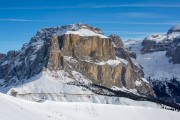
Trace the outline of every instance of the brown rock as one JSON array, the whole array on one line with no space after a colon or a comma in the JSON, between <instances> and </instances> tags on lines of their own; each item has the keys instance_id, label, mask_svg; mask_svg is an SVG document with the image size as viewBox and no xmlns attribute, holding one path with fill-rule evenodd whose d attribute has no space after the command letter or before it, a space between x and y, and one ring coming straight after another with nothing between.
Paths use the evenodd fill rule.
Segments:
<instances>
[{"instance_id":1,"label":"brown rock","mask_svg":"<svg viewBox=\"0 0 180 120\"><path fill-rule=\"evenodd\" d=\"M54 36L53 36L50 42L50 54L49 58L48 67L50 70L55 70L55 71L62 68L63 64L63 56L62 58L61 53L58 39L56 35Z\"/></svg>"},{"instance_id":2,"label":"brown rock","mask_svg":"<svg viewBox=\"0 0 180 120\"><path fill-rule=\"evenodd\" d=\"M137 72L139 68L136 67L131 60L130 56L127 50L121 45L120 45L118 49L114 48L112 41L108 38L100 38L99 36L95 36L83 37L78 35L70 34L66 34L64 35L59 37L55 36L51 39L50 48L50 58L48 64L48 68L55 70L62 69L70 72L74 70L81 73L95 83L100 84L109 88L113 86L121 87L123 86L127 88L128 89L136 89L135 81L141 79L142 75ZM119 50L120 49L122 50L119 51L122 56L118 57L128 60L128 64L124 66L120 63L116 66L112 66L106 63L104 65L100 65L99 66L98 61L106 61L110 59L115 59L115 50ZM139 92L146 91L152 91L152 88L148 85L144 83L138 88ZM75 60L68 60L64 58L69 57L70 57ZM72 62L75 61L77 62Z\"/></svg>"},{"instance_id":3,"label":"brown rock","mask_svg":"<svg viewBox=\"0 0 180 120\"><path fill-rule=\"evenodd\" d=\"M115 47L120 48L124 48L124 43L123 43L121 38L118 36L113 34L113 35L108 36L112 39L112 43L113 41L115 45Z\"/></svg>"},{"instance_id":4,"label":"brown rock","mask_svg":"<svg viewBox=\"0 0 180 120\"><path fill-rule=\"evenodd\" d=\"M125 78L126 88L130 89L134 89L135 87L135 83L134 85L135 81L134 83L135 78L133 77L133 73L132 68L130 64L128 64L126 70L125 74Z\"/></svg>"},{"instance_id":5,"label":"brown rock","mask_svg":"<svg viewBox=\"0 0 180 120\"><path fill-rule=\"evenodd\" d=\"M87 67L87 77L88 75L90 79L93 80L98 81L98 65L91 63L90 64L86 63L88 64Z\"/></svg>"},{"instance_id":6,"label":"brown rock","mask_svg":"<svg viewBox=\"0 0 180 120\"><path fill-rule=\"evenodd\" d=\"M101 38L98 36L81 37L77 35L67 34L60 37L59 36L60 41L63 41L63 47L62 54L66 56L72 56L76 58L77 59L82 59L82 57L87 56L91 57L92 59L101 60L115 59L115 53L112 42L111 41L109 38Z\"/></svg>"}]
</instances>

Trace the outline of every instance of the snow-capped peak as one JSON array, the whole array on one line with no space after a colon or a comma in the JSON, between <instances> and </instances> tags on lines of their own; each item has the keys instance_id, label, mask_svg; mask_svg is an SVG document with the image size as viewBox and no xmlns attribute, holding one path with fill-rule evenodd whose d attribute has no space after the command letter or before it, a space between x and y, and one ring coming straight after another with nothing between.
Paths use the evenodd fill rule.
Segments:
<instances>
[{"instance_id":1,"label":"snow-capped peak","mask_svg":"<svg viewBox=\"0 0 180 120\"><path fill-rule=\"evenodd\" d=\"M169 29L167 33L168 34L153 34L145 38L144 40L148 40L153 41L157 43L162 43L170 41L168 42L170 42L174 40L175 38L179 38L180 36L180 25L176 26L174 26Z\"/></svg>"},{"instance_id":2,"label":"snow-capped peak","mask_svg":"<svg viewBox=\"0 0 180 120\"><path fill-rule=\"evenodd\" d=\"M179 38L180 36L180 25L176 26L175 26L169 29L167 33L167 39L173 40L171 39Z\"/></svg>"},{"instance_id":3,"label":"snow-capped peak","mask_svg":"<svg viewBox=\"0 0 180 120\"><path fill-rule=\"evenodd\" d=\"M88 29L82 28L77 30L75 31L70 30L72 31L68 31L64 34L77 34L81 36L98 36L102 38L109 38L101 34L98 34Z\"/></svg>"},{"instance_id":4,"label":"snow-capped peak","mask_svg":"<svg viewBox=\"0 0 180 120\"><path fill-rule=\"evenodd\" d=\"M58 27L44 28L37 32L36 36L35 37L43 38L47 38L50 37L55 34L59 36L66 34L77 34L81 36L98 36L102 38L109 38L105 36L104 37L103 33L100 28L92 27L86 24L79 23L77 24L72 24Z\"/></svg>"},{"instance_id":5,"label":"snow-capped peak","mask_svg":"<svg viewBox=\"0 0 180 120\"><path fill-rule=\"evenodd\" d=\"M151 35L145 38L145 40L149 40L157 42L157 43L162 42L166 39L167 36L162 34L163 35L159 34L154 34L152 35Z\"/></svg>"},{"instance_id":6,"label":"snow-capped peak","mask_svg":"<svg viewBox=\"0 0 180 120\"><path fill-rule=\"evenodd\" d=\"M176 25L178 26L174 26L169 29L167 33L168 34L175 32L179 32L180 34L180 25Z\"/></svg>"}]
</instances>

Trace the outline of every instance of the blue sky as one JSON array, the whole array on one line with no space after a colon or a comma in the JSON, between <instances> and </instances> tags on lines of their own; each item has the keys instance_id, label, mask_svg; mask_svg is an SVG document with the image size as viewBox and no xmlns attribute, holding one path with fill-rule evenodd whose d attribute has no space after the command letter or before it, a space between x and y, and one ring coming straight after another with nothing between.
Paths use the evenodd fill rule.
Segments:
<instances>
[{"instance_id":1,"label":"blue sky","mask_svg":"<svg viewBox=\"0 0 180 120\"><path fill-rule=\"evenodd\" d=\"M172 26L180 24L180 15L179 17L180 9L180 1L176 0L0 0L0 53L5 53L10 50L19 50L24 43L28 42L35 33L40 29L44 27L49 27L58 26L75 23L86 23L96 27L100 27L104 31L105 35L109 35L113 33L119 35L124 41L130 38L137 39L141 39L150 34L155 33L166 33L168 29Z\"/></svg>"}]
</instances>

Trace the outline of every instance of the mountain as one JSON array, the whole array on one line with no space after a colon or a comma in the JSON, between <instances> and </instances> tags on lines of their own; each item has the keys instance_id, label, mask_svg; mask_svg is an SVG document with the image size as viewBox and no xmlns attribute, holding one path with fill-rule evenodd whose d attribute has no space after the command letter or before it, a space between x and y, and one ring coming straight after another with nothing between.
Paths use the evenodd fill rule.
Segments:
<instances>
[{"instance_id":1,"label":"mountain","mask_svg":"<svg viewBox=\"0 0 180 120\"><path fill-rule=\"evenodd\" d=\"M158 98L155 89L151 85L152 83L147 81L144 77L146 77L141 66L135 59L137 57L135 53L126 49L120 37L116 35L104 36L102 30L85 24L72 24L64 26L49 28L44 28L38 31L36 35L32 37L29 43L24 44L20 51L16 51L12 50L2 57L0 61L0 91L9 95L31 101L34 101L42 103L48 100L54 101L71 102L85 102L107 104L115 104L136 105L149 107L162 108L170 110L180 110L180 106L178 104L162 100Z\"/></svg>"},{"instance_id":2,"label":"mountain","mask_svg":"<svg viewBox=\"0 0 180 120\"><path fill-rule=\"evenodd\" d=\"M97 96L93 94L115 96L118 94L114 91L122 91L138 95L149 96L155 96L151 86L143 77L143 72L141 67L131 59L131 55L124 47L122 40L117 35L112 35L108 37L104 35L101 29L92 27L85 24L72 24L64 26L51 28L44 28L37 32L35 36L31 38L30 42L23 45L22 49L18 51L9 51L5 57L0 60L0 74L1 86L0 88L1 92L9 94L18 97L35 101L41 101L45 99L65 101L87 101L107 103L109 101L113 103L117 101L117 97L113 98Z\"/></svg>"},{"instance_id":3,"label":"mountain","mask_svg":"<svg viewBox=\"0 0 180 120\"><path fill-rule=\"evenodd\" d=\"M176 37L178 38L175 38L171 45L166 54L170 59L170 62L173 62L175 64L180 64L180 37Z\"/></svg>"},{"instance_id":4,"label":"mountain","mask_svg":"<svg viewBox=\"0 0 180 120\"><path fill-rule=\"evenodd\" d=\"M141 50L142 53L147 53L157 51L163 51L167 50L171 47L171 43L180 37L180 28L179 26L176 26L172 27L172 28L168 30L167 34L163 35L165 34L154 34L149 36L145 38L144 39L142 43L143 48Z\"/></svg>"},{"instance_id":5,"label":"mountain","mask_svg":"<svg viewBox=\"0 0 180 120\"><path fill-rule=\"evenodd\" d=\"M155 34L157 35L151 35L147 37L142 41L140 41L130 40L125 42L125 45L128 50L136 53L136 60L142 67L145 75L145 79L146 79L150 82L157 97L162 99L166 99L166 100L179 103L180 96L179 92L180 88L180 71L179 73L180 67L180 56L179 52L180 36L180 27L176 26L174 27L173 27L169 30L168 31L166 35L161 35Z\"/></svg>"}]
</instances>

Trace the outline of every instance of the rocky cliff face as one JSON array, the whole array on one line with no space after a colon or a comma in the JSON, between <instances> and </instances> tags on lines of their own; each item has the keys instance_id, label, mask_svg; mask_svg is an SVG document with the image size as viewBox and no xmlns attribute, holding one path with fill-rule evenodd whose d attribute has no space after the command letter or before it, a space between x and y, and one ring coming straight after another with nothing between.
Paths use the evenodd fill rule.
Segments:
<instances>
[{"instance_id":1,"label":"rocky cliff face","mask_svg":"<svg viewBox=\"0 0 180 120\"><path fill-rule=\"evenodd\" d=\"M180 30L180 26L174 26L170 28L167 33L169 35L174 34L174 36L171 36L174 38L178 36L179 36Z\"/></svg>"},{"instance_id":2,"label":"rocky cliff face","mask_svg":"<svg viewBox=\"0 0 180 120\"><path fill-rule=\"evenodd\" d=\"M141 51L143 54L146 53L154 52L159 51L165 51L169 48L172 41L172 40L167 39L167 36L165 35L154 34L154 35L149 36L144 39L142 43L143 49L142 47Z\"/></svg>"},{"instance_id":3,"label":"rocky cliff face","mask_svg":"<svg viewBox=\"0 0 180 120\"><path fill-rule=\"evenodd\" d=\"M166 55L169 57L170 57L170 61L171 61L175 64L180 64L180 38L179 37L177 38L172 42L171 46L167 51Z\"/></svg>"},{"instance_id":4,"label":"rocky cliff face","mask_svg":"<svg viewBox=\"0 0 180 120\"><path fill-rule=\"evenodd\" d=\"M128 64L125 68L124 66L123 69L122 73L126 75L124 77L122 80L123 82L122 83L126 84L127 82L127 85L132 85L136 90L137 88L139 92L140 91L144 93L147 93L151 91L151 94L153 94L151 90L150 91L146 91L151 87L142 79L144 77L144 73L141 66L139 64L135 63L136 53L128 51L127 50L124 46L124 45L120 37L116 35L110 35L109 37L111 38L114 44L114 48L115 50L116 56L125 60L129 63ZM139 82L143 84L138 85L137 83ZM138 81L133 81L136 80ZM125 84L124 86L126 86ZM124 80L126 81L123 81Z\"/></svg>"},{"instance_id":5,"label":"rocky cliff face","mask_svg":"<svg viewBox=\"0 0 180 120\"><path fill-rule=\"evenodd\" d=\"M159 51L165 51L172 48L170 48L172 43L172 42L180 36L180 28L179 26L175 26L171 28L170 28L167 33L168 34L154 34L149 36L145 38L144 39L142 43L143 48L142 48L141 52L143 53L147 53Z\"/></svg>"},{"instance_id":6,"label":"rocky cliff face","mask_svg":"<svg viewBox=\"0 0 180 120\"><path fill-rule=\"evenodd\" d=\"M40 31L33 37L29 43L24 45L20 51L10 51L0 62L0 79L4 79L6 86L17 84L26 80L38 74L44 70L48 70L54 72L61 70L63 70L69 73L69 77L73 79L72 71L79 72L94 83L110 88L114 86L121 88L124 87L130 90L131 89L137 90L137 92L141 94L154 96L153 91L149 83L143 80L143 73L141 68L133 62L130 56L129 52L127 52L121 40L118 36L112 35L109 37L104 36L99 28L94 28L84 24L75 24L54 28L45 28Z\"/></svg>"}]
</instances>

